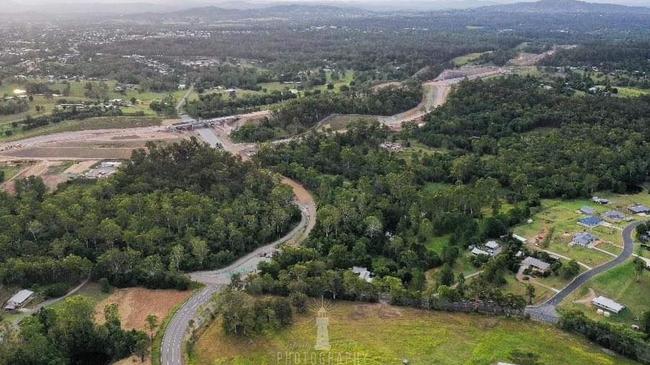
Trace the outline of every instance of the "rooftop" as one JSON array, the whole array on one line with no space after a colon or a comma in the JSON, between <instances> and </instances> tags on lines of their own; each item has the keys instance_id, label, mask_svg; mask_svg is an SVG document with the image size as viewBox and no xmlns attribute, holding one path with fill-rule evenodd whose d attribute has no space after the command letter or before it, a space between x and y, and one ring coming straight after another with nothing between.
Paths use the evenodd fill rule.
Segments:
<instances>
[{"instance_id":1,"label":"rooftop","mask_svg":"<svg viewBox=\"0 0 650 365\"><path fill-rule=\"evenodd\" d=\"M579 223L586 226L593 227L600 225L602 223L602 219L598 217L594 216L589 216L591 217L586 217L579 220Z\"/></svg>"},{"instance_id":2,"label":"rooftop","mask_svg":"<svg viewBox=\"0 0 650 365\"><path fill-rule=\"evenodd\" d=\"M595 305L614 312L617 313L624 309L626 307L618 303L613 300L603 296L600 296L593 299L592 302Z\"/></svg>"},{"instance_id":3,"label":"rooftop","mask_svg":"<svg viewBox=\"0 0 650 365\"><path fill-rule=\"evenodd\" d=\"M530 267L531 266L541 270L545 271L550 269L550 264L548 263L533 257L529 256L522 261L522 265Z\"/></svg>"}]
</instances>

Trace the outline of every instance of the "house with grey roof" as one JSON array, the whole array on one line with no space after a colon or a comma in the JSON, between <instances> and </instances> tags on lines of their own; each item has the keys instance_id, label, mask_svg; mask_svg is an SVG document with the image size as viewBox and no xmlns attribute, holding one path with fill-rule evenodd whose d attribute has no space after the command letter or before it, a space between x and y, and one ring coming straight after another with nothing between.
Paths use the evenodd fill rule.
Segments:
<instances>
[{"instance_id":1,"label":"house with grey roof","mask_svg":"<svg viewBox=\"0 0 650 365\"><path fill-rule=\"evenodd\" d=\"M576 245L584 247L589 247L599 239L598 237L588 232L580 232L582 233L577 233L573 238L571 244Z\"/></svg>"},{"instance_id":2,"label":"house with grey roof","mask_svg":"<svg viewBox=\"0 0 650 365\"><path fill-rule=\"evenodd\" d=\"M578 220L578 224L584 227L589 228L594 228L602 224L604 220L599 217L595 216L589 216Z\"/></svg>"},{"instance_id":3,"label":"house with grey roof","mask_svg":"<svg viewBox=\"0 0 650 365\"><path fill-rule=\"evenodd\" d=\"M527 256L521 263L521 266L525 269L529 268L533 270L541 273L545 273L549 271L551 267L552 266L548 263L539 259L535 258L531 256Z\"/></svg>"},{"instance_id":4,"label":"house with grey roof","mask_svg":"<svg viewBox=\"0 0 650 365\"><path fill-rule=\"evenodd\" d=\"M634 214L646 214L650 213L650 208L644 205L638 204L636 204L629 207L628 206L628 210Z\"/></svg>"},{"instance_id":5,"label":"house with grey roof","mask_svg":"<svg viewBox=\"0 0 650 365\"><path fill-rule=\"evenodd\" d=\"M580 212L586 215L590 215L590 216L595 214L595 209L591 207L585 206L584 206L580 208Z\"/></svg>"},{"instance_id":6,"label":"house with grey roof","mask_svg":"<svg viewBox=\"0 0 650 365\"><path fill-rule=\"evenodd\" d=\"M603 213L603 215L602 215L604 219L613 222L618 222L622 221L626 218L625 214L619 211L614 210Z\"/></svg>"}]
</instances>

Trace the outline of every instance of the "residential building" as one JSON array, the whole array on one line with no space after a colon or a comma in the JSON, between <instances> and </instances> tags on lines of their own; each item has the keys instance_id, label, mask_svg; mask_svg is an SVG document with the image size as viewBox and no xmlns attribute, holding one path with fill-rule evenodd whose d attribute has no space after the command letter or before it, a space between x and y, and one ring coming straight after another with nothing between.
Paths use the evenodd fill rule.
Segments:
<instances>
[{"instance_id":1,"label":"residential building","mask_svg":"<svg viewBox=\"0 0 650 365\"><path fill-rule=\"evenodd\" d=\"M549 271L550 271L551 265L548 263L539 259L535 258L531 256L527 256L521 263L521 266L525 268L529 268L540 273L545 273Z\"/></svg>"},{"instance_id":2,"label":"residential building","mask_svg":"<svg viewBox=\"0 0 650 365\"><path fill-rule=\"evenodd\" d=\"M646 214L650 213L650 208L644 205L638 204L636 204L629 207L628 206L629 211L633 213L634 214Z\"/></svg>"},{"instance_id":3,"label":"residential building","mask_svg":"<svg viewBox=\"0 0 650 365\"><path fill-rule=\"evenodd\" d=\"M577 245L584 247L588 247L590 246L599 239L598 237L590 233L586 232L580 232L582 233L578 233L573 237L572 244Z\"/></svg>"},{"instance_id":4,"label":"residential building","mask_svg":"<svg viewBox=\"0 0 650 365\"><path fill-rule=\"evenodd\" d=\"M471 253L475 256L485 255L486 256L491 256L490 253L489 253L486 251L476 247L475 247L471 249Z\"/></svg>"},{"instance_id":5,"label":"residential building","mask_svg":"<svg viewBox=\"0 0 650 365\"><path fill-rule=\"evenodd\" d=\"M492 240L490 241L489 241L484 245L485 249L491 256L495 256L501 253L502 249L501 245L497 242L493 240Z\"/></svg>"},{"instance_id":6,"label":"residential building","mask_svg":"<svg viewBox=\"0 0 650 365\"><path fill-rule=\"evenodd\" d=\"M7 301L5 305L4 309L8 311L13 311L21 308L31 300L35 292L29 290L23 289L18 292Z\"/></svg>"},{"instance_id":7,"label":"residential building","mask_svg":"<svg viewBox=\"0 0 650 365\"><path fill-rule=\"evenodd\" d=\"M622 221L626 218L625 214L619 211L609 211L604 213L603 216L604 219L614 222L618 222Z\"/></svg>"},{"instance_id":8,"label":"residential building","mask_svg":"<svg viewBox=\"0 0 650 365\"><path fill-rule=\"evenodd\" d=\"M590 216L580 219L578 222L578 224L584 227L589 228L593 228L598 226L602 224L603 220L599 217L595 216Z\"/></svg>"},{"instance_id":9,"label":"residential building","mask_svg":"<svg viewBox=\"0 0 650 365\"><path fill-rule=\"evenodd\" d=\"M595 209L587 206L585 206L580 208L580 212L586 215L590 215L590 216L595 214Z\"/></svg>"},{"instance_id":10,"label":"residential building","mask_svg":"<svg viewBox=\"0 0 650 365\"><path fill-rule=\"evenodd\" d=\"M612 313L617 314L621 312L625 307L624 305L618 303L613 300L603 296L598 296L592 300L592 304L598 308L608 311Z\"/></svg>"}]
</instances>

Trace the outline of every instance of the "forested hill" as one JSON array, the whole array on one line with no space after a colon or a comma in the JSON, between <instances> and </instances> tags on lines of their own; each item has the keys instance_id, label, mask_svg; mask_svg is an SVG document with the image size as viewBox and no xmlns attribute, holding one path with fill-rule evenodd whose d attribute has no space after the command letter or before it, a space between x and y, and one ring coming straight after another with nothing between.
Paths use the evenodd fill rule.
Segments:
<instances>
[{"instance_id":1,"label":"forested hill","mask_svg":"<svg viewBox=\"0 0 650 365\"><path fill-rule=\"evenodd\" d=\"M564 79L549 85L538 79L513 76L501 79L465 82L451 95L447 103L430 115L426 126L414 132L417 139L430 146L447 148L460 154L453 163L451 172L457 180L467 183L480 178L491 177L498 179L502 185L511 187L517 194L534 193L546 197L568 197L587 196L595 191L611 189L618 192L634 190L646 181L650 167L650 97L626 99L613 96L579 96L566 87Z\"/></svg>"},{"instance_id":2,"label":"forested hill","mask_svg":"<svg viewBox=\"0 0 650 365\"><path fill-rule=\"evenodd\" d=\"M5 227L0 234L0 280L1 284L37 288L46 294L59 295L91 271L96 279L106 278L113 284L119 286L143 285L150 287L187 287L189 281L179 272L220 267L261 245L283 235L299 217L299 211L292 202L293 192L268 172L191 139L167 146L148 145L148 151L135 152L132 159L112 178L94 183L75 183L48 195L40 179L18 180L16 197L0 193L0 226Z\"/></svg>"},{"instance_id":3,"label":"forested hill","mask_svg":"<svg viewBox=\"0 0 650 365\"><path fill-rule=\"evenodd\" d=\"M613 4L592 3L578 0L542 0L533 2L518 2L513 4L495 5L477 8L472 10L472 12L482 13L489 12L518 13L549 14L588 13L617 14L650 14L650 8L646 7L635 7Z\"/></svg>"}]
</instances>

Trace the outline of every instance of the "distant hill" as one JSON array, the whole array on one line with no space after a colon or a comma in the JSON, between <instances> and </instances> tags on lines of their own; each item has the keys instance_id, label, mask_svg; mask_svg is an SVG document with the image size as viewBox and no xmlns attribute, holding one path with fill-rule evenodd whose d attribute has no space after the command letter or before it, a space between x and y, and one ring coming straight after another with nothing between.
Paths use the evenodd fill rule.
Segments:
<instances>
[{"instance_id":1,"label":"distant hill","mask_svg":"<svg viewBox=\"0 0 650 365\"><path fill-rule=\"evenodd\" d=\"M151 12L133 15L128 18L144 21L208 23L218 21L232 21L250 19L280 19L308 21L337 18L354 18L366 16L373 14L373 12L365 10L324 5L279 5L257 8L238 9L213 6L200 7L170 12L160 13Z\"/></svg>"},{"instance_id":2,"label":"distant hill","mask_svg":"<svg viewBox=\"0 0 650 365\"><path fill-rule=\"evenodd\" d=\"M611 4L592 3L576 0L542 0L534 2L522 2L510 4L486 6L474 9L471 11L478 12L523 13L550 14L576 14L580 13L619 14L650 14L650 8L646 7L634 7L621 5Z\"/></svg>"}]
</instances>

